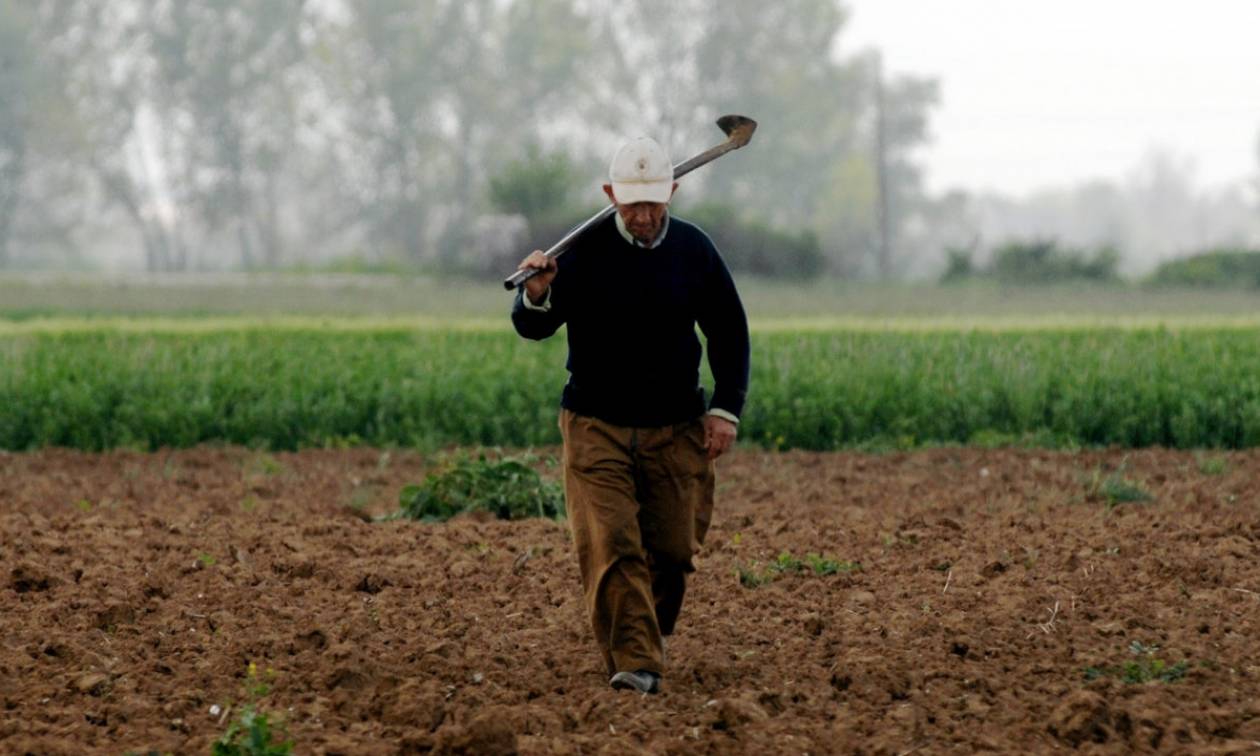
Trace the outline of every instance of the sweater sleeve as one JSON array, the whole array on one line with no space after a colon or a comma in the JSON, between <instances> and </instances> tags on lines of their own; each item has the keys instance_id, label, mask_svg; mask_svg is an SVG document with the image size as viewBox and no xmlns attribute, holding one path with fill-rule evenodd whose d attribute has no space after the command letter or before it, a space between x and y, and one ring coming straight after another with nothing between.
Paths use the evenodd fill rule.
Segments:
<instances>
[{"instance_id":1,"label":"sweater sleeve","mask_svg":"<svg viewBox=\"0 0 1260 756\"><path fill-rule=\"evenodd\" d=\"M707 356L715 382L710 408L724 410L738 418L742 412L748 388L750 367L750 338L745 311L729 271L715 248L711 248L702 304L697 321L707 340Z\"/></svg>"},{"instance_id":2,"label":"sweater sleeve","mask_svg":"<svg viewBox=\"0 0 1260 756\"><path fill-rule=\"evenodd\" d=\"M518 288L510 318L518 334L527 339L542 340L552 336L564 322L563 308L557 301L563 298L556 296L556 283L561 276L557 275L553 281L543 305L536 307L526 306L524 286Z\"/></svg>"}]
</instances>

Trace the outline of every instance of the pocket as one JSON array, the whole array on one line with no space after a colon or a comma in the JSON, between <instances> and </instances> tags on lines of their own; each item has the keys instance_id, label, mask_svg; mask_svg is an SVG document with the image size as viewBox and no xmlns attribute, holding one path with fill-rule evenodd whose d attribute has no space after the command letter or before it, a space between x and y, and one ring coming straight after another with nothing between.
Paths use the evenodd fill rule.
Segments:
<instances>
[{"instance_id":1,"label":"pocket","mask_svg":"<svg viewBox=\"0 0 1260 756\"><path fill-rule=\"evenodd\" d=\"M564 462L574 471L587 472L623 463L626 456L621 450L621 446L609 427L597 419L576 414L566 410L568 416L564 418Z\"/></svg>"}]
</instances>

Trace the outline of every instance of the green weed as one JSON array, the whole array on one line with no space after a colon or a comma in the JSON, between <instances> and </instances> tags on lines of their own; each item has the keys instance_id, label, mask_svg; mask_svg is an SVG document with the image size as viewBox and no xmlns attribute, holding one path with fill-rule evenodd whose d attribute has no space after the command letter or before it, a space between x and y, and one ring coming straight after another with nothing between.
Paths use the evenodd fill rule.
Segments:
<instances>
[{"instance_id":1,"label":"green weed","mask_svg":"<svg viewBox=\"0 0 1260 756\"><path fill-rule=\"evenodd\" d=\"M1138 641L1132 641L1128 650L1135 658L1119 665L1098 667L1092 666L1084 669L1084 680L1090 681L1105 677L1112 677L1128 684L1144 684L1153 682L1172 683L1181 680L1189 669L1189 661L1183 660L1172 664L1156 655L1159 650L1159 646L1148 646Z\"/></svg>"},{"instance_id":2,"label":"green weed","mask_svg":"<svg viewBox=\"0 0 1260 756\"><path fill-rule=\"evenodd\" d=\"M760 563L755 561L748 565L737 564L736 573L742 586L748 588L756 588L769 583L784 575L810 573L819 576L825 576L862 570L861 565L855 562L837 560L812 552L805 555L804 560L793 555L786 551L781 553L770 563L763 568Z\"/></svg>"},{"instance_id":3,"label":"green weed","mask_svg":"<svg viewBox=\"0 0 1260 756\"><path fill-rule=\"evenodd\" d=\"M1118 471L1106 475L1100 467L1094 469L1086 485L1087 497L1092 500L1101 500L1109 511L1121 504L1153 501L1154 496L1140 485L1124 477L1125 464L1122 462Z\"/></svg>"},{"instance_id":4,"label":"green weed","mask_svg":"<svg viewBox=\"0 0 1260 756\"><path fill-rule=\"evenodd\" d=\"M271 691L267 680L275 676L269 669L264 677L259 675L255 664L251 662L248 669L245 690L247 703L243 705L239 717L230 723L226 731L212 746L212 756L287 756L292 753L294 742L287 739L283 723L274 722L270 715L259 708L260 700Z\"/></svg>"},{"instance_id":5,"label":"green weed","mask_svg":"<svg viewBox=\"0 0 1260 756\"><path fill-rule=\"evenodd\" d=\"M1201 457L1197 465L1201 474L1212 476L1219 476L1224 474L1228 468L1228 460L1222 456Z\"/></svg>"},{"instance_id":6,"label":"green weed","mask_svg":"<svg viewBox=\"0 0 1260 756\"><path fill-rule=\"evenodd\" d=\"M535 460L528 458L504 458L493 462L482 455L475 459L465 455L459 455L448 461L438 470L428 475L422 484L405 486L400 494L400 516L429 522L444 521L459 514L477 511L489 512L501 519L520 519L531 517L558 519L563 515L563 492L560 485L544 479L530 466Z\"/></svg>"}]
</instances>

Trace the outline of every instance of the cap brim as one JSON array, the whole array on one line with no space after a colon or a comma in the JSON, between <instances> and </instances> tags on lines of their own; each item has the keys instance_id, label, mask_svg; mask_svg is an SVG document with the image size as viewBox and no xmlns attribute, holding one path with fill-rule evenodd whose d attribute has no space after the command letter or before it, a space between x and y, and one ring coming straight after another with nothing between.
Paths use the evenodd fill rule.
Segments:
<instances>
[{"instance_id":1,"label":"cap brim","mask_svg":"<svg viewBox=\"0 0 1260 756\"><path fill-rule=\"evenodd\" d=\"M631 204L641 202L668 203L671 198L673 187L672 180L660 182L612 182L613 195L619 204Z\"/></svg>"}]
</instances>

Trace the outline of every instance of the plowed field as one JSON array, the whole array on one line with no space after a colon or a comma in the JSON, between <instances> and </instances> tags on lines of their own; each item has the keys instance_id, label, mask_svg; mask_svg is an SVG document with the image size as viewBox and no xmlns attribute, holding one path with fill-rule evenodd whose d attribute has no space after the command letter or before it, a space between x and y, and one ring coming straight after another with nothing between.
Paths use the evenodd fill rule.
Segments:
<instances>
[{"instance_id":1,"label":"plowed field","mask_svg":"<svg viewBox=\"0 0 1260 756\"><path fill-rule=\"evenodd\" d=\"M576 566L562 524L545 521L371 522L393 507L401 485L421 479L428 461L414 453L361 450L264 455L244 449L203 449L153 454L50 451L0 456L0 752L54 754L148 752L204 753L239 711L249 663L271 682L259 705L284 719L299 753L970 753L978 751L1245 752L1260 748L1260 453L986 451L947 449L885 455L739 452L719 464L719 510L670 651L664 692L654 698L610 690L583 615ZM741 585L736 570L761 570L784 552L858 562L862 569L833 575L783 574L756 589Z\"/></svg>"}]
</instances>

